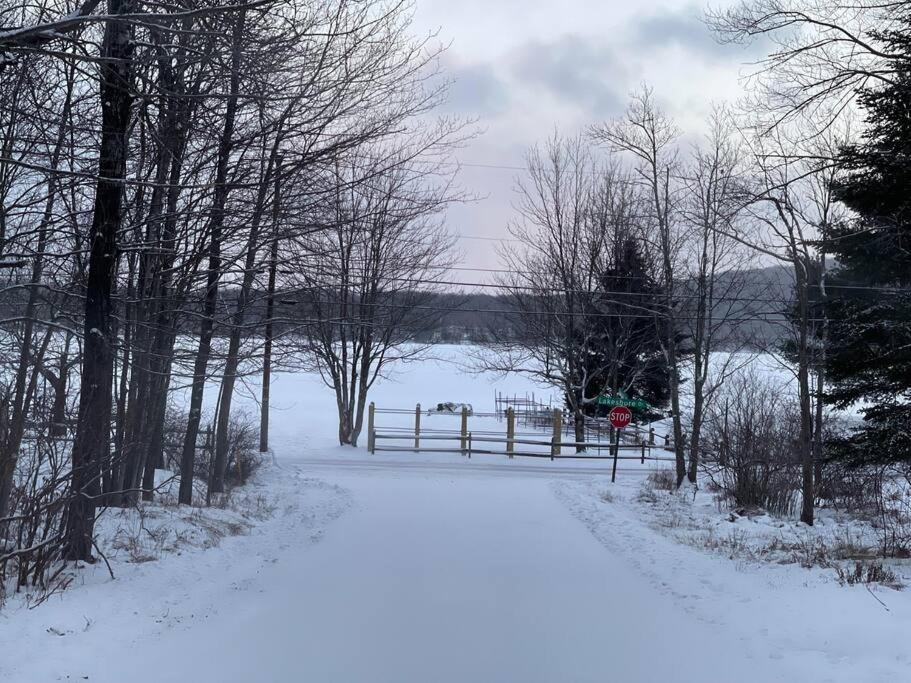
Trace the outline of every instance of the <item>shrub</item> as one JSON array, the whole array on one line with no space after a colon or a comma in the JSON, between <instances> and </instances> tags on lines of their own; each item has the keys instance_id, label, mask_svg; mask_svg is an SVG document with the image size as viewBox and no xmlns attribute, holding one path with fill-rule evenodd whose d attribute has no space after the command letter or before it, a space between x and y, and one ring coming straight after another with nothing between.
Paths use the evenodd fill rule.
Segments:
<instances>
[{"instance_id":1,"label":"shrub","mask_svg":"<svg viewBox=\"0 0 911 683\"><path fill-rule=\"evenodd\" d=\"M889 468L879 476L880 486L880 494L878 498L877 514L874 523L879 533L880 541L880 552L883 557L902 558L911 557L911 486L908 471L901 474L894 468Z\"/></svg>"},{"instance_id":2,"label":"shrub","mask_svg":"<svg viewBox=\"0 0 911 683\"><path fill-rule=\"evenodd\" d=\"M856 561L847 567L840 565L834 565L837 579L840 585L862 585L877 584L887 586L900 591L904 587L891 569L878 562L870 562Z\"/></svg>"},{"instance_id":3,"label":"shrub","mask_svg":"<svg viewBox=\"0 0 911 683\"><path fill-rule=\"evenodd\" d=\"M676 490L676 474L674 470L669 468L660 469L652 471L648 476L647 481L649 486L654 490L672 491Z\"/></svg>"},{"instance_id":4,"label":"shrub","mask_svg":"<svg viewBox=\"0 0 911 683\"><path fill-rule=\"evenodd\" d=\"M164 467L173 472L179 472L185 433L186 435L188 417L187 413L177 410L169 406L166 413L163 429L162 447Z\"/></svg>"},{"instance_id":5,"label":"shrub","mask_svg":"<svg viewBox=\"0 0 911 683\"><path fill-rule=\"evenodd\" d=\"M249 478L264 462L262 454L258 450L258 428L247 413L237 412L232 414L229 424L229 432L228 459L226 477L226 482L230 485L243 485Z\"/></svg>"},{"instance_id":6,"label":"shrub","mask_svg":"<svg viewBox=\"0 0 911 683\"><path fill-rule=\"evenodd\" d=\"M658 497L653 488L645 481L640 488L636 498L638 502L643 503L654 504L658 502Z\"/></svg>"},{"instance_id":7,"label":"shrub","mask_svg":"<svg viewBox=\"0 0 911 683\"><path fill-rule=\"evenodd\" d=\"M817 481L817 498L837 510L853 513L878 514L883 484L883 468L853 468L837 462L830 462L821 468L821 477Z\"/></svg>"},{"instance_id":8,"label":"shrub","mask_svg":"<svg viewBox=\"0 0 911 683\"><path fill-rule=\"evenodd\" d=\"M63 525L70 498L70 469L69 450L57 440L40 435L37 439L25 441L19 453L9 502L8 515L0 525L0 604L5 588L16 590L39 588L39 600L45 599L58 590L65 588L70 579L63 571L60 552Z\"/></svg>"},{"instance_id":9,"label":"shrub","mask_svg":"<svg viewBox=\"0 0 911 683\"><path fill-rule=\"evenodd\" d=\"M705 469L717 494L720 503L747 511L761 509L780 515L792 515L800 501L801 471L797 446L799 434L799 416L797 404L783 389L751 372L746 372L733 378L721 388L707 411L703 435Z\"/></svg>"},{"instance_id":10,"label":"shrub","mask_svg":"<svg viewBox=\"0 0 911 683\"><path fill-rule=\"evenodd\" d=\"M258 451L258 427L250 416L244 411L236 411L231 414L228 427L228 456L225 480L228 485L233 486L245 483L249 478L263 463L262 455ZM169 409L166 419L164 446L164 458L167 468L174 472L179 472L188 414ZM200 426L194 460L194 478L204 482L208 481L214 450L214 427L203 421Z\"/></svg>"}]
</instances>

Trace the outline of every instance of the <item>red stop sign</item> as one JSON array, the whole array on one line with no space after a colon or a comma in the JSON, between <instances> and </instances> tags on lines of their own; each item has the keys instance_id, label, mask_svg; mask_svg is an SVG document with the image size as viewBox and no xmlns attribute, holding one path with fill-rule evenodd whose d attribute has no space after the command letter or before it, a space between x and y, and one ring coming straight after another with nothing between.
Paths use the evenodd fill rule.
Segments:
<instances>
[{"instance_id":1,"label":"red stop sign","mask_svg":"<svg viewBox=\"0 0 911 683\"><path fill-rule=\"evenodd\" d=\"M619 429L626 427L632 422L632 411L627 407L622 407L618 406L611 409L608 417L611 424L614 428Z\"/></svg>"}]
</instances>

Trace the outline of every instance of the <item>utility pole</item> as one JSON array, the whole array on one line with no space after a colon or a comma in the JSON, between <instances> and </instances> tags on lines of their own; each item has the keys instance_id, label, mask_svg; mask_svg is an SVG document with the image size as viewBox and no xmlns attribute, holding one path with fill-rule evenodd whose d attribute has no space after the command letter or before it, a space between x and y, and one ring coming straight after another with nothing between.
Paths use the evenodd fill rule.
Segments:
<instances>
[{"instance_id":1,"label":"utility pole","mask_svg":"<svg viewBox=\"0 0 911 683\"><path fill-rule=\"evenodd\" d=\"M279 235L279 225L281 205L281 185L282 155L277 155L275 169L275 184L272 215L273 223L273 233L271 247L268 277L266 308L265 341L264 346L260 434L259 451L268 452L269 405L270 397L271 367L273 339L273 322Z\"/></svg>"}]
</instances>

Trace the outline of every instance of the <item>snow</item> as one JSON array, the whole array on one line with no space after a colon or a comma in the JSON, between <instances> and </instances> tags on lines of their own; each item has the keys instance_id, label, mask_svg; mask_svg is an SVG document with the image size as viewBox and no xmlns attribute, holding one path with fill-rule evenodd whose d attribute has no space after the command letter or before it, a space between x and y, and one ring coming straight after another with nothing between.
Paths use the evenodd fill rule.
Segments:
<instances>
[{"instance_id":1,"label":"snow","mask_svg":"<svg viewBox=\"0 0 911 683\"><path fill-rule=\"evenodd\" d=\"M104 565L81 569L73 586L33 609L15 598L0 613L0 680L27 683L66 680L153 682L183 680L203 682L279 681L388 682L541 681L693 682L716 681L898 681L911 679L911 600L908 591L839 585L831 568L806 569L705 543L708 528L720 538L735 529L756 546L778 534L800 534L800 526L767 518L727 520L704 491L692 502L657 490L653 503L639 497L651 465L628 464L612 486L604 463L435 454L368 452L337 446L332 395L313 374L278 374L273 385L272 445L275 458L230 508L212 513L226 524L244 522L239 532L204 550L203 543L163 544L155 561L131 562L128 553L111 558L117 579L111 580ZM377 386L371 397L379 407L411 408L449 400L473 404L476 411L492 410L494 390L545 393L518 378L465 375L443 359L414 364ZM477 417L472 428L506 430L496 419ZM380 415L386 423L410 424L409 415ZM462 348L437 348L439 355L458 359ZM245 402L253 413L257 388L252 382ZM837 519L823 515L825 529L840 530ZM454 427L459 418L425 415Z\"/></svg>"},{"instance_id":2,"label":"snow","mask_svg":"<svg viewBox=\"0 0 911 683\"><path fill-rule=\"evenodd\" d=\"M291 560L292 551L304 553L320 539L327 525L350 505L349 493L336 486L283 467L271 467L250 487L279 506L272 518L256 525L256 533L225 538L216 548L179 550L158 561L112 561L116 578L111 580L103 563L82 569L75 584L31 610L25 602L12 600L0 613L0 681L35 683L63 680L135 680L130 672L138 663L138 647L153 644L168 637L191 637L219 620L230 620L239 595L257 595L264 586L264 578L275 563ZM143 674L150 680L178 680L173 678L158 678L154 672L161 658L156 655Z\"/></svg>"},{"instance_id":3,"label":"snow","mask_svg":"<svg viewBox=\"0 0 911 683\"><path fill-rule=\"evenodd\" d=\"M557 492L575 514L611 552L621 557L676 608L687 612L694 621L711 624L716 632L736 636L738 649L751 661L751 671L738 672L737 678L758 674L757 680L863 681L907 681L911 675L911 653L906 645L911 624L911 601L906 593L881 588L874 595L861 586L841 587L832 573L820 569L808 571L796 564L778 564L723 557L686 546L645 524L637 507L624 502L622 490L610 503L598 495L606 489L592 481L561 486ZM733 680L725 674L716 680Z\"/></svg>"}]
</instances>

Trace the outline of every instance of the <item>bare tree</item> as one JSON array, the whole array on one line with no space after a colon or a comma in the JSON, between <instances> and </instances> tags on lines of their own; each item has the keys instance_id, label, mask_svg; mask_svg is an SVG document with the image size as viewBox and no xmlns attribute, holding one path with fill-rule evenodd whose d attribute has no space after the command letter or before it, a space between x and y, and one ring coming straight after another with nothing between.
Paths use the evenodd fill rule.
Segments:
<instances>
[{"instance_id":1,"label":"bare tree","mask_svg":"<svg viewBox=\"0 0 911 683\"><path fill-rule=\"evenodd\" d=\"M573 417L577 449L584 449L586 416L604 391L615 393L637 388L649 366L645 338L653 339L654 292L649 288L651 269L640 222L641 200L628 176L615 164L597 162L582 135L566 139L556 134L542 147L532 148L527 155L527 178L517 181L519 219L508 227L512 236L521 246L500 250L506 273L498 284L507 291L510 329L508 334L498 334L488 350L479 357L480 366L494 371L523 373L560 390ZM634 274L629 267L640 266Z\"/></svg>"},{"instance_id":2,"label":"bare tree","mask_svg":"<svg viewBox=\"0 0 911 683\"><path fill-rule=\"evenodd\" d=\"M204 310L195 364L188 425L183 446L182 463L192 462L195 453L197 437L201 416L203 395L213 334L220 281L222 276L222 235L230 186L228 182L228 166L235 149L234 133L240 96L241 71L244 54L244 30L246 13L242 12L234 20L227 106L219 143L214 197L210 211L210 220L207 230L209 236L208 265ZM191 482L184 482L182 502L189 503Z\"/></svg>"},{"instance_id":3,"label":"bare tree","mask_svg":"<svg viewBox=\"0 0 911 683\"><path fill-rule=\"evenodd\" d=\"M317 174L335 159L342 165L371 146L390 145L403 125L410 128L404 148L387 147L389 170L369 161L365 181L398 169L397 188L389 188L389 213L402 214L402 201L414 203L412 222L440 210L452 197L431 188L430 179L435 172L429 160L455 142L462 123L449 121L423 125L416 122L436 105L444 91L432 82L435 73L430 65L437 50L428 50L425 41L406 40L402 32L408 24L396 4L379 17L352 4L351 14L333 15L329 24L332 39L321 53L303 56L314 72L289 70L281 84L289 96L275 113L262 106L260 114L272 123L260 127L271 132L263 140L258 186L247 218L245 244L237 260L243 265L236 306L229 321L230 331L216 421L215 452L209 491L220 493L227 464L228 424L235 383L241 361L241 344L247 308L251 303L256 273L262 272L263 246L269 243L261 231L279 155L289 158L286 175ZM289 222L275 239L294 240L297 228ZM324 200L311 180L296 185L316 195L317 206ZM422 178L428 183L423 196L418 195L417 181ZM337 182L322 189L329 197L337 193ZM358 184L357 169L344 182ZM336 63L345 63L345 70L335 68ZM362 415L363 404L353 412ZM313 225L302 231L309 236ZM352 97L358 106L352 111ZM396 193L411 193L397 198Z\"/></svg>"},{"instance_id":4,"label":"bare tree","mask_svg":"<svg viewBox=\"0 0 911 683\"><path fill-rule=\"evenodd\" d=\"M486 368L530 374L543 383L558 387L564 395L575 422L577 444L584 441L584 406L596 398L589 385L602 382L608 367L589 368L583 364L583 355L592 332L588 319L594 312L594 294L599 287L607 237L591 219L592 202L597 175L601 173L582 137L564 138L556 134L542 147L532 148L526 155L527 179L517 183L519 220L509 226L509 232L522 246L520 250L500 249L500 255L508 272L500 283L509 293L510 307L517 312L509 317L515 331L492 347L494 353L482 359ZM608 191L614 190L613 178L606 178L604 184Z\"/></svg>"},{"instance_id":5,"label":"bare tree","mask_svg":"<svg viewBox=\"0 0 911 683\"><path fill-rule=\"evenodd\" d=\"M761 125L764 130L801 121L813 123L802 128L807 137L817 134L837 121L853 108L857 92L865 86L879 82L892 82L900 72L903 55L882 39L893 29L903 30L902 16L907 10L906 3L873 0L845 3L834 0L747 0L727 8L708 12L708 22L722 41L749 42L760 38L771 42L772 46L767 57L756 64L747 105L752 112L761 114Z\"/></svg>"},{"instance_id":6,"label":"bare tree","mask_svg":"<svg viewBox=\"0 0 911 683\"><path fill-rule=\"evenodd\" d=\"M272 233L269 252L264 335L262 385L260 407L260 421L259 448L260 452L268 452L269 445L270 394L272 375L275 300L276 282L278 263L279 229L281 217L281 172L282 158L280 154L276 160L275 184L272 202Z\"/></svg>"},{"instance_id":7,"label":"bare tree","mask_svg":"<svg viewBox=\"0 0 911 683\"><path fill-rule=\"evenodd\" d=\"M427 304L453 260L453 240L439 220L440 211L460 197L452 191L450 170L437 159L416 157L411 151L380 146L356 151L340 159L323 177L332 193L311 209L312 221L321 228L300 237L293 243L300 256L293 263L295 289L311 319L302 322L301 350L335 394L338 415L340 444L356 445L361 431L368 390L391 364L416 357L424 348L415 341L438 314ZM450 137L447 130L441 139Z\"/></svg>"},{"instance_id":8,"label":"bare tree","mask_svg":"<svg viewBox=\"0 0 911 683\"><path fill-rule=\"evenodd\" d=\"M743 197L752 227L737 236L760 254L790 265L794 279L794 303L791 314L794 327L793 351L800 417L799 448L802 470L802 500L801 520L810 525L814 520L814 469L815 461L813 401L815 392L811 384L811 374L816 363L819 335L816 323L823 322L813 317L812 289L819 286L815 274L820 272L819 246L826 224L831 221L832 202L828 187L831 165L823 155L809 153L792 138L788 139L784 126L754 139L751 150L753 167L751 182Z\"/></svg>"},{"instance_id":9,"label":"bare tree","mask_svg":"<svg viewBox=\"0 0 911 683\"><path fill-rule=\"evenodd\" d=\"M682 219L685 229L680 290L687 314L681 323L691 355L689 360L692 368L692 412L689 422L687 477L691 483L696 484L700 458L702 429L708 405L731 371L742 365L734 353L746 347L751 342L741 323L756 315L757 310L748 296L745 276L754 260L751 252L733 237L742 209L740 192L745 169L736 130L728 111L719 108L713 113L704 144L695 148L682 180L684 188ZM718 354L722 347L728 354Z\"/></svg>"},{"instance_id":10,"label":"bare tree","mask_svg":"<svg viewBox=\"0 0 911 683\"><path fill-rule=\"evenodd\" d=\"M681 339L680 302L677 297L683 233L680 222L680 169L676 147L679 131L673 121L656 106L651 88L644 86L633 98L624 116L618 120L591 127L591 134L594 139L631 158L634 164L636 178L648 199L644 205L650 224L649 229L661 259L660 271L664 302L658 331L662 338L669 376L670 401L672 415L677 482L678 488L686 476L686 453L680 401L680 388L682 361L680 346Z\"/></svg>"},{"instance_id":11,"label":"bare tree","mask_svg":"<svg viewBox=\"0 0 911 683\"><path fill-rule=\"evenodd\" d=\"M74 493L67 513L65 557L71 560L90 560L92 551L95 510L101 491L101 464L109 457L113 369L112 306L111 296L116 264L118 234L122 221L123 182L126 173L127 135L131 119L133 63L132 25L117 16L132 13L135 4L129 0L108 0L108 13L112 18L106 21L102 55L100 95L102 116L102 127L92 224L88 239L90 247L86 292L82 364L80 372L80 393L79 418L72 451Z\"/></svg>"},{"instance_id":12,"label":"bare tree","mask_svg":"<svg viewBox=\"0 0 911 683\"><path fill-rule=\"evenodd\" d=\"M6 438L0 448L0 518L6 513L19 451L24 437L30 392L27 381L30 373L37 368L44 370L44 353L37 348L33 338L36 326L50 232L61 185L54 173L60 165L66 142L66 133L72 114L72 104L75 87L75 66L71 63L64 66L65 76L63 102L56 125L56 133L48 162L49 170L46 181L43 211L35 231L34 249L23 316L22 335L14 376ZM64 354L59 377L54 376L56 393L54 417L59 424L65 404L66 374L69 368ZM0 220L3 249L8 248L7 238L13 237L7 232L7 191L4 191ZM10 120L11 126L7 127L3 158L9 159L14 137L15 122ZM12 179L9 174L12 169L3 163L4 189L11 189ZM42 346L45 350L50 340L49 331L44 334L47 340ZM17 234L14 243L19 243L25 235ZM17 84L17 89L23 86L21 80Z\"/></svg>"}]
</instances>

